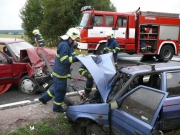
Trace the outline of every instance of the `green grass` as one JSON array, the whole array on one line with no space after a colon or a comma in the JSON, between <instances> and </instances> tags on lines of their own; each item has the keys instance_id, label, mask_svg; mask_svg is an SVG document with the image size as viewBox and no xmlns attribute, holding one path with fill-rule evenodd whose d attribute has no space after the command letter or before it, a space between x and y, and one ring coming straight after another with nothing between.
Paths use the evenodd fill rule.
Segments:
<instances>
[{"instance_id":1,"label":"green grass","mask_svg":"<svg viewBox=\"0 0 180 135\"><path fill-rule=\"evenodd\" d=\"M65 116L65 114L60 114L55 118L53 118L45 120L41 122L39 122L35 124L33 124L34 128L34 130L30 130L30 126L33 126L31 125L27 125L23 127L20 127L17 131L4 134L7 135L72 135L76 134L73 132L75 132L73 128L75 126L74 124L69 122L69 121ZM176 130L171 130L164 132L164 135L180 135L180 129L174 129Z\"/></svg>"},{"instance_id":2,"label":"green grass","mask_svg":"<svg viewBox=\"0 0 180 135\"><path fill-rule=\"evenodd\" d=\"M22 35L16 35L4 34L0 34L0 38L19 38L20 39Z\"/></svg>"},{"instance_id":3,"label":"green grass","mask_svg":"<svg viewBox=\"0 0 180 135\"><path fill-rule=\"evenodd\" d=\"M17 131L8 133L5 134L8 135L73 135L74 130L73 130L72 126L73 127L72 123L69 123L67 117L66 119L64 114L60 114L56 117L58 118L52 118L47 120L43 122L39 122L35 124L33 124L34 128L34 130L30 130L30 126L33 126L31 125L27 125L24 127L20 127Z\"/></svg>"}]
</instances>

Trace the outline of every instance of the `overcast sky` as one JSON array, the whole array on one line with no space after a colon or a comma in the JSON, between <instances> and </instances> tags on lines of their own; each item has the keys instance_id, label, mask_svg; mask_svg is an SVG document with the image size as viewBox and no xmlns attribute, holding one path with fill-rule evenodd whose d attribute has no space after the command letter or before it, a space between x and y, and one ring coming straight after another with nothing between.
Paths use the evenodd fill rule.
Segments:
<instances>
[{"instance_id":1,"label":"overcast sky","mask_svg":"<svg viewBox=\"0 0 180 135\"><path fill-rule=\"evenodd\" d=\"M153 11L164 12L179 13L180 15L180 0L111 0L114 4L116 7L118 12L126 12L133 11L137 9L140 7L142 11ZM26 0L0 0L0 30L18 30L22 29L21 26L22 21L19 16L20 12L19 14L20 9L25 5Z\"/></svg>"}]
</instances>

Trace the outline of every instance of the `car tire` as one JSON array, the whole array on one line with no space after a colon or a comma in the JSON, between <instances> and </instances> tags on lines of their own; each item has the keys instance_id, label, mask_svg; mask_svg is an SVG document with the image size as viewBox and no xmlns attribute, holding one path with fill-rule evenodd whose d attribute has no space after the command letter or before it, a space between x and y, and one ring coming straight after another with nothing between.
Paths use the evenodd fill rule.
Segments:
<instances>
[{"instance_id":1,"label":"car tire","mask_svg":"<svg viewBox=\"0 0 180 135\"><path fill-rule=\"evenodd\" d=\"M36 84L33 78L30 77L26 75L27 76L23 76L20 80L18 85L19 87L20 92L27 94L35 94L38 90L36 86L35 88Z\"/></svg>"},{"instance_id":2,"label":"car tire","mask_svg":"<svg viewBox=\"0 0 180 135\"><path fill-rule=\"evenodd\" d=\"M102 128L98 125L96 124L91 124L93 125L88 125L88 127L86 129L86 134L89 135L93 135L91 134L98 135L106 135L106 134Z\"/></svg>"},{"instance_id":3,"label":"car tire","mask_svg":"<svg viewBox=\"0 0 180 135\"><path fill-rule=\"evenodd\" d=\"M86 135L86 128L84 127L82 127L78 124L80 123L72 123L74 124L73 127L74 131L76 134L77 135Z\"/></svg>"},{"instance_id":4,"label":"car tire","mask_svg":"<svg viewBox=\"0 0 180 135\"><path fill-rule=\"evenodd\" d=\"M101 55L101 53L106 45L107 44L104 43L100 44L98 48L95 53L95 54L100 55Z\"/></svg>"},{"instance_id":5,"label":"car tire","mask_svg":"<svg viewBox=\"0 0 180 135\"><path fill-rule=\"evenodd\" d=\"M168 61L172 59L171 58L173 57L174 52L173 48L169 45L166 45L161 49L160 54L160 60L164 61Z\"/></svg>"}]
</instances>

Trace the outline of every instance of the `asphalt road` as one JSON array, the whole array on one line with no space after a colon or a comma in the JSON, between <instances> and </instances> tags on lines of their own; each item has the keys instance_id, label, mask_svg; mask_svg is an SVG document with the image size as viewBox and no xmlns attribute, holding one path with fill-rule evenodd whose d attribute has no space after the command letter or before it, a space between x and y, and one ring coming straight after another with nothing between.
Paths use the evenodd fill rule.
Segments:
<instances>
[{"instance_id":1,"label":"asphalt road","mask_svg":"<svg viewBox=\"0 0 180 135\"><path fill-rule=\"evenodd\" d=\"M43 94L44 93L37 93L34 95L32 95L24 94L18 91L18 87L17 86L13 86L5 93L0 95L0 108L3 105L16 102L25 101L33 101ZM118 58L118 66L122 66L126 65L131 66L129 65L134 65L139 61L140 61L142 56L140 55L130 55L122 53L120 53ZM78 62L74 63L73 63L71 67L73 68L72 75L74 77L78 77L80 76L78 70L80 63ZM174 56L172 60L175 61L180 61L180 56ZM86 83L79 83L78 85L80 90L82 90L85 84ZM146 62L148 63L156 63L159 61L153 60L149 61ZM70 81L72 80L68 80L68 83L72 82Z\"/></svg>"}]
</instances>

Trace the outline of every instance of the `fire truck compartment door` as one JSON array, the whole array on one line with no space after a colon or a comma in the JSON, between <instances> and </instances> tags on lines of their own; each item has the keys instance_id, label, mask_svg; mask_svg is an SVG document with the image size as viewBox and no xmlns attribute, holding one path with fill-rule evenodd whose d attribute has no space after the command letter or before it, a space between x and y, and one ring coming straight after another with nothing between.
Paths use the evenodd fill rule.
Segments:
<instances>
[{"instance_id":1,"label":"fire truck compartment door","mask_svg":"<svg viewBox=\"0 0 180 135\"><path fill-rule=\"evenodd\" d=\"M110 30L112 30L112 28L102 27L98 27L94 26L93 29L88 29L88 37L92 38L93 37L106 37L106 32Z\"/></svg>"},{"instance_id":2,"label":"fire truck compartment door","mask_svg":"<svg viewBox=\"0 0 180 135\"><path fill-rule=\"evenodd\" d=\"M115 30L115 38L125 38L126 36L126 27L119 27L118 30Z\"/></svg>"}]
</instances>

